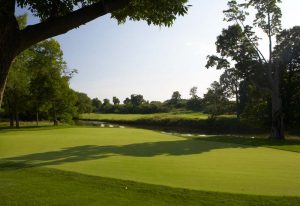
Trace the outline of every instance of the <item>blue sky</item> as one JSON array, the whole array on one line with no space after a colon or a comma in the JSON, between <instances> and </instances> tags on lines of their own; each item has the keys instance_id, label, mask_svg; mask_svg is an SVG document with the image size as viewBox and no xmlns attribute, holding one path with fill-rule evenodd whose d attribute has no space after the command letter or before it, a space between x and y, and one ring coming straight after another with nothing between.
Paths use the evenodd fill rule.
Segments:
<instances>
[{"instance_id":1,"label":"blue sky","mask_svg":"<svg viewBox=\"0 0 300 206\"><path fill-rule=\"evenodd\" d=\"M60 42L68 68L76 68L79 72L71 81L71 86L74 90L85 92L92 98L97 97L101 99L116 96L123 100L131 94L142 94L148 100L164 100L170 98L173 91L179 91L183 98L188 98L190 87L197 86L199 95L202 95L213 81L218 80L221 71L205 68L206 56L215 52L214 42L221 31L227 25L223 20L223 11L226 7L227 0L191 0L189 4L193 5L186 16L178 18L171 28L149 26L144 22L133 22L129 21L121 25L107 15L56 38ZM289 28L295 25L300 25L300 15L298 10L300 6L300 0L283 0L282 6L283 18L283 28ZM35 19L31 17L29 22L33 23Z\"/></svg>"}]
</instances>

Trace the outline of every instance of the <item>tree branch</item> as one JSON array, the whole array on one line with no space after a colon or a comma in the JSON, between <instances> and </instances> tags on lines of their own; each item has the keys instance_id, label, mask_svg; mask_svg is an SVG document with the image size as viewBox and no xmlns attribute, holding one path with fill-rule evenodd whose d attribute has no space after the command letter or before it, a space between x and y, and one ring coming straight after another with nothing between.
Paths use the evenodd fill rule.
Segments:
<instances>
[{"instance_id":1,"label":"tree branch","mask_svg":"<svg viewBox=\"0 0 300 206\"><path fill-rule=\"evenodd\" d=\"M15 9L16 0L0 0L0 15L4 15L3 14L11 16L14 15Z\"/></svg>"},{"instance_id":2,"label":"tree branch","mask_svg":"<svg viewBox=\"0 0 300 206\"><path fill-rule=\"evenodd\" d=\"M82 8L67 14L63 16L58 17L50 18L43 22L33 25L28 26L23 30L20 31L20 45L19 52L20 52L35 44L39 42L58 35L66 33L69 31L97 18L104 15L123 8L129 4L130 0L104 0Z\"/></svg>"},{"instance_id":3,"label":"tree branch","mask_svg":"<svg viewBox=\"0 0 300 206\"><path fill-rule=\"evenodd\" d=\"M262 59L264 62L264 63L268 63L268 62L260 50L248 35L246 32L245 33L246 35L246 37L252 45L254 48L261 63L262 63ZM239 21L241 25L244 30L245 31L245 26L243 22L236 20L236 21L239 25Z\"/></svg>"}]
</instances>

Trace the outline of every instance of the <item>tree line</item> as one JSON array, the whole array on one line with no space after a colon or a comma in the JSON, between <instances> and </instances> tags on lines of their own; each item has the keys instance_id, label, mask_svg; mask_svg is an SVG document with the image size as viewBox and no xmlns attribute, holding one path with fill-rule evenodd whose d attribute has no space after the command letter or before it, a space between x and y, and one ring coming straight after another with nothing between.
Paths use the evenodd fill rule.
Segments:
<instances>
[{"instance_id":1,"label":"tree line","mask_svg":"<svg viewBox=\"0 0 300 206\"><path fill-rule=\"evenodd\" d=\"M236 0L230 0L228 3L228 9L224 11L226 21L231 24L217 37L216 46L217 54L208 56L207 68L213 67L224 71L218 84L224 88L225 96L236 98L236 112L238 117L242 117L258 124L271 125L271 137L274 139L284 139L284 131L291 128L298 127L300 120L300 108L299 104L300 96L300 26L294 26L293 28L282 30L281 25L281 20L282 14L279 6L280 0L268 1L253 0L240 3ZM257 33L255 29L259 28L266 35L268 42L268 55L263 54ZM251 22L251 13L252 13L255 19ZM213 87L218 87L216 83Z\"/></svg>"},{"instance_id":2,"label":"tree line","mask_svg":"<svg viewBox=\"0 0 300 206\"><path fill-rule=\"evenodd\" d=\"M205 109L212 113L212 117L221 112L223 108L221 103L228 102L228 97L224 98L216 95L222 93L235 96L236 102L236 112L239 117L246 117L255 121L270 121L271 129L271 137L275 139L283 139L285 129L297 124L299 117L299 26L286 30L282 30L281 25L282 14L279 5L282 0L248 0L244 1L228 0L228 9L224 12L226 21L232 25L225 29L218 38L216 43L218 55L210 55L207 66L225 70L220 82L214 82L206 95L206 104L211 105ZM22 60L16 59L17 55L26 55L28 49L37 43L54 36L59 35L108 13L120 23L124 23L127 19L136 20L145 20L149 24L171 26L178 15L185 15L188 9L187 0L166 1L130 0L120 0L88 1L83 0L73 1L44 1L0 0L0 107L6 84L13 89L23 90L27 92L25 96L15 94L12 90L6 96L12 95L13 102L21 102L22 99L27 98L34 100L34 89L7 82L8 76L12 79L15 71L8 72L15 67L14 71L22 70L16 67ZM36 16L40 18L41 22L34 25L23 26L18 23L15 13L16 6L28 9ZM46 106L50 109L54 120L59 113L58 100L60 95L52 92L49 86L49 94L53 95L49 104L42 104L37 100L29 105L34 105L37 116ZM266 35L268 42L268 56L263 54L259 46L259 38L256 33L257 27ZM24 106L20 103L15 103L15 108L7 106L11 101L7 99L5 112L13 114L14 118L19 119L18 115ZM64 80L59 87L68 87L68 79L73 75L63 74L65 69L60 69L60 78ZM28 79L20 74L21 82L27 82ZM55 73L49 72L56 77Z\"/></svg>"},{"instance_id":3,"label":"tree line","mask_svg":"<svg viewBox=\"0 0 300 206\"><path fill-rule=\"evenodd\" d=\"M112 102L107 98L103 99L102 101L97 98L90 99L87 94L83 93L78 93L80 97L78 99L78 105L77 105L79 113L107 113L130 114L148 114L170 112L179 112L177 111L186 112L184 111L203 112L209 114L209 117L213 119L218 115L227 114L235 114L235 103L224 95L224 93L219 93L219 91L215 91L216 88L213 87L208 89L207 93L202 98L197 95L197 87L192 87L190 90L190 99L183 99L178 91L174 91L170 99L163 101L151 101L145 100L143 95L139 94L133 94L127 97L122 103L119 98L115 96L112 98ZM215 100L220 98L224 98L222 102L218 102ZM217 105L218 109L214 107Z\"/></svg>"}]
</instances>

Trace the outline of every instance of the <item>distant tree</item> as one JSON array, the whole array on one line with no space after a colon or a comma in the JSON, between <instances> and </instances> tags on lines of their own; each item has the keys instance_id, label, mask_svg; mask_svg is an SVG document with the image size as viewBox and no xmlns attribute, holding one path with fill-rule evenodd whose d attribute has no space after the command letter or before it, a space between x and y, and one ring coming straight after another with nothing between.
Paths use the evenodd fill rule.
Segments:
<instances>
[{"instance_id":1,"label":"distant tree","mask_svg":"<svg viewBox=\"0 0 300 206\"><path fill-rule=\"evenodd\" d=\"M109 99L104 99L103 102L102 106L103 104L103 106L110 105L111 104Z\"/></svg>"},{"instance_id":2,"label":"distant tree","mask_svg":"<svg viewBox=\"0 0 300 206\"><path fill-rule=\"evenodd\" d=\"M181 93L180 95L179 91L177 91L173 92L173 93L170 100L168 101L171 106L173 106L177 107L179 104L181 100Z\"/></svg>"},{"instance_id":3,"label":"distant tree","mask_svg":"<svg viewBox=\"0 0 300 206\"><path fill-rule=\"evenodd\" d=\"M192 87L190 90L190 94L191 98L196 99L198 98L197 93L197 89L199 88L195 87Z\"/></svg>"},{"instance_id":4,"label":"distant tree","mask_svg":"<svg viewBox=\"0 0 300 206\"><path fill-rule=\"evenodd\" d=\"M191 97L186 103L186 108L193 111L201 111L202 109L202 102L201 98L197 95L197 87L193 87L190 89L190 93Z\"/></svg>"},{"instance_id":5,"label":"distant tree","mask_svg":"<svg viewBox=\"0 0 300 206\"><path fill-rule=\"evenodd\" d=\"M212 83L210 88L208 88L208 90L206 94L204 94L203 103L204 101L204 111L210 115L210 118L214 119L217 115L219 115L224 114L226 111L226 105L228 105L228 101L229 102L224 93L223 87L217 82L216 81Z\"/></svg>"},{"instance_id":6,"label":"distant tree","mask_svg":"<svg viewBox=\"0 0 300 206\"><path fill-rule=\"evenodd\" d=\"M131 104L131 102L130 98L126 98L123 102L126 106L127 105Z\"/></svg>"},{"instance_id":7,"label":"distant tree","mask_svg":"<svg viewBox=\"0 0 300 206\"><path fill-rule=\"evenodd\" d=\"M104 99L103 102L101 109L104 113L112 113L114 109L112 104L111 104L109 99Z\"/></svg>"},{"instance_id":8,"label":"distant tree","mask_svg":"<svg viewBox=\"0 0 300 206\"><path fill-rule=\"evenodd\" d=\"M58 0L48 1L24 0L0 0L0 108L10 66L14 58L23 51L37 43L50 38L67 32L91 21L101 16L111 13L113 18L117 19L119 23L123 23L128 19L137 21L144 20L149 24L171 26L177 15L184 15L188 10L187 0L159 0L155 1L143 0L69 0L60 1ZM27 10L40 19L39 23L22 28L19 27L16 18L16 8L17 6Z\"/></svg>"},{"instance_id":9,"label":"distant tree","mask_svg":"<svg viewBox=\"0 0 300 206\"><path fill-rule=\"evenodd\" d=\"M120 104L120 100L116 97L113 97L113 103L115 106Z\"/></svg>"},{"instance_id":10,"label":"distant tree","mask_svg":"<svg viewBox=\"0 0 300 206\"><path fill-rule=\"evenodd\" d=\"M92 101L88 96L87 94L80 92L76 92L77 97L77 101L76 104L77 110L79 114L87 113L91 113L93 109Z\"/></svg>"},{"instance_id":11,"label":"distant tree","mask_svg":"<svg viewBox=\"0 0 300 206\"><path fill-rule=\"evenodd\" d=\"M97 112L95 113L99 112L102 106L102 102L97 98L93 98L92 101L93 112Z\"/></svg>"},{"instance_id":12,"label":"distant tree","mask_svg":"<svg viewBox=\"0 0 300 206\"><path fill-rule=\"evenodd\" d=\"M59 86L56 91L59 91L52 96L51 103L51 109L49 110L52 115L52 119L54 123L54 125L58 125L59 120L60 121L70 123L72 123L72 120L74 116L76 116L77 112L77 108L75 104L76 104L77 98L76 93L72 90L70 89L69 84L67 78L62 78L58 83L57 81L57 86Z\"/></svg>"},{"instance_id":13,"label":"distant tree","mask_svg":"<svg viewBox=\"0 0 300 206\"><path fill-rule=\"evenodd\" d=\"M145 101L143 97L143 95L137 94L132 94L130 98L130 101L134 108L135 107L136 107L144 103Z\"/></svg>"},{"instance_id":14,"label":"distant tree","mask_svg":"<svg viewBox=\"0 0 300 206\"><path fill-rule=\"evenodd\" d=\"M224 94L228 97L226 98L230 98L234 97L236 102L236 110L237 118L239 118L241 113L240 108L240 95L239 97L240 91L240 81L241 81L237 73L236 69L231 68L224 71L224 72L220 77L220 83L223 88L224 92Z\"/></svg>"}]
</instances>

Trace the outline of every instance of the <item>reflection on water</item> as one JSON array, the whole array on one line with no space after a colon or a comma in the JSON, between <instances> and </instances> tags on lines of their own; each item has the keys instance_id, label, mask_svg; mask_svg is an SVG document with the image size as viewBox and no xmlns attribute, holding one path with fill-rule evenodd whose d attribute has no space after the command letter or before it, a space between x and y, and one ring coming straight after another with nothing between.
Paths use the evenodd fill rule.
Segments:
<instances>
[{"instance_id":1,"label":"reflection on water","mask_svg":"<svg viewBox=\"0 0 300 206\"><path fill-rule=\"evenodd\" d=\"M75 123L76 125L83 126L90 126L104 128L118 128L122 129L127 127L124 126L118 125L117 124L113 124L101 121L97 121L83 120L76 120ZM185 133L173 132L169 132L161 131L162 134L171 135L173 135L185 137L194 137L196 136L201 137L205 137L209 135L201 134L195 134Z\"/></svg>"},{"instance_id":2,"label":"reflection on water","mask_svg":"<svg viewBox=\"0 0 300 206\"><path fill-rule=\"evenodd\" d=\"M172 132L164 132L164 131L160 133L168 135L173 135L187 137L195 137L196 136L201 137L205 137L209 135L201 134L188 134L184 133Z\"/></svg>"},{"instance_id":3,"label":"reflection on water","mask_svg":"<svg viewBox=\"0 0 300 206\"><path fill-rule=\"evenodd\" d=\"M75 123L76 125L83 126L91 126L95 127L108 128L125 128L125 126L124 126L113 124L108 123L99 121L88 121L76 120Z\"/></svg>"}]
</instances>

